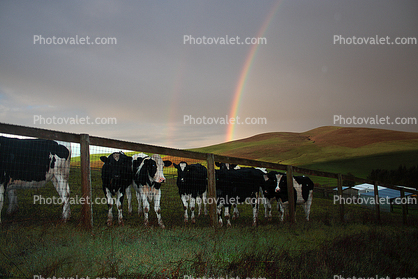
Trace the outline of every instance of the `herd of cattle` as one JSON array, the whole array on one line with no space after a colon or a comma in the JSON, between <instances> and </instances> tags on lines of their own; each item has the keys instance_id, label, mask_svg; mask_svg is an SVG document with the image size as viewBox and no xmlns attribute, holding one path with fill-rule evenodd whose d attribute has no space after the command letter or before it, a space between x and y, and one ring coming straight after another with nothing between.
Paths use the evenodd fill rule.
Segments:
<instances>
[{"instance_id":1,"label":"herd of cattle","mask_svg":"<svg viewBox=\"0 0 418 279\"><path fill-rule=\"evenodd\" d=\"M108 205L108 215L107 224L112 226L113 218L113 204L115 200L118 213L118 223L123 223L122 207L125 195L128 203L128 211L132 213L131 194L131 186L135 191L138 202L138 214L144 213L144 224L148 225L148 217L150 209L150 202L154 202L154 209L160 227L165 228L161 216L161 184L165 182L163 168L172 165L177 169L177 182L178 190L184 209L184 221L189 222L188 211L190 207L191 214L191 222L195 223L195 207L198 206L198 215L201 215L202 204L207 215L207 203L216 202L217 210L220 225L224 224L220 213L223 207L225 220L230 227L230 210L233 206L233 219L239 216L237 205L243 203L251 204L253 212L253 225L257 224L259 203L264 203L266 218L271 218L271 202L277 199L277 207L283 221L285 211L288 207L287 174L274 171L267 172L264 168L240 168L239 166L222 163L215 163L220 168L215 171L216 183L216 197L213 201L207 195L208 184L206 167L200 164L189 164L183 161L177 164L167 160L163 161L159 154L149 156L142 153L128 156L122 152L114 152L108 156L104 156L100 158L103 163L101 178L104 192ZM38 188L43 186L51 180L63 203L63 220L67 220L70 216L70 206L69 202L70 192L68 181L69 177L71 154L71 148L69 144L49 140L31 139L19 139L0 137L0 214L3 207L5 193L8 192L9 202L7 213L11 213L17 210L17 202L16 189L31 188ZM296 175L293 179L295 204L302 204L308 221L313 195L313 182L307 177Z\"/></svg>"}]
</instances>

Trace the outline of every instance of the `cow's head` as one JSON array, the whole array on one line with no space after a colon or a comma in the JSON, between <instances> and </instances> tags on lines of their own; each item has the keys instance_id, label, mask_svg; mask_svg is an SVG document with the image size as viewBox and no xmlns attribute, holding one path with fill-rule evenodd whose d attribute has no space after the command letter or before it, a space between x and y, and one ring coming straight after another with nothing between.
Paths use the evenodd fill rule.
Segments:
<instances>
[{"instance_id":1,"label":"cow's head","mask_svg":"<svg viewBox=\"0 0 418 279\"><path fill-rule=\"evenodd\" d=\"M270 196L274 196L275 191L276 192L280 192L280 182L285 175L286 174L275 171L270 171L268 174L264 175L265 182L264 187L264 194Z\"/></svg>"},{"instance_id":2,"label":"cow's head","mask_svg":"<svg viewBox=\"0 0 418 279\"><path fill-rule=\"evenodd\" d=\"M117 152L110 154L108 157L104 156L99 157L104 164L102 168L102 180L105 185L114 188L112 189L118 188L124 186L129 186L132 182L132 157L127 156L122 152Z\"/></svg>"},{"instance_id":3,"label":"cow's head","mask_svg":"<svg viewBox=\"0 0 418 279\"><path fill-rule=\"evenodd\" d=\"M188 166L187 162L186 162L183 161L178 164L173 163L173 166L177 169L178 175L178 182L184 183L185 182L187 166Z\"/></svg>"},{"instance_id":4,"label":"cow's head","mask_svg":"<svg viewBox=\"0 0 418 279\"><path fill-rule=\"evenodd\" d=\"M147 185L145 184L151 185L158 184L159 189L159 184L165 182L165 178L163 172L163 166L169 167L173 162L166 160L164 162L158 154L155 154L150 157L149 156L143 157L136 157L133 163L134 173L135 171L135 177L134 177L136 184Z\"/></svg>"},{"instance_id":5,"label":"cow's head","mask_svg":"<svg viewBox=\"0 0 418 279\"><path fill-rule=\"evenodd\" d=\"M236 169L234 170L241 169L239 168L241 167L236 164L225 163L215 162L215 165L221 169L222 170L232 170Z\"/></svg>"}]
</instances>

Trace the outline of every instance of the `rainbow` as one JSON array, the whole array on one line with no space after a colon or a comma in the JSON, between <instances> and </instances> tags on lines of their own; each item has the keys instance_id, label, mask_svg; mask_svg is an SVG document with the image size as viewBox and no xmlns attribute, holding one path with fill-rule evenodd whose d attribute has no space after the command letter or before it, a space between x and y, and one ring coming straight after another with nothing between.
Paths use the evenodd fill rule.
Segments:
<instances>
[{"instance_id":1,"label":"rainbow","mask_svg":"<svg viewBox=\"0 0 418 279\"><path fill-rule=\"evenodd\" d=\"M229 117L236 117L240 106L241 101L247 78L249 73L257 51L259 44L254 44L251 48L246 59L238 80L234 94L231 108L229 113ZM279 7L283 0L278 0L270 11L263 23L257 34L257 37L263 37L276 13ZM227 128L226 141L231 141L234 137L235 128L235 124L229 124Z\"/></svg>"}]
</instances>

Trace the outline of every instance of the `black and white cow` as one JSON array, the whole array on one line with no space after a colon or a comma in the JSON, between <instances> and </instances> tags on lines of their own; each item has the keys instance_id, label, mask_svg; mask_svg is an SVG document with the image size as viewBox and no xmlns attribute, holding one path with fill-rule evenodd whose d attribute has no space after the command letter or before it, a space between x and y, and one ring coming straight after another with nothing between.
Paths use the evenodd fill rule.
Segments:
<instances>
[{"instance_id":1,"label":"black and white cow","mask_svg":"<svg viewBox=\"0 0 418 279\"><path fill-rule=\"evenodd\" d=\"M100 157L101 161L105 163L102 168L102 176L103 190L105 195L107 199L108 207L108 216L107 225L111 227L113 220L113 215L112 211L113 207L113 200L112 196L116 195L116 204L118 211L118 223L123 225L123 216L122 212L123 206L123 202L126 189L128 187L132 184L133 179L132 162L132 157L127 156L122 152L114 152L107 157L105 156Z\"/></svg>"},{"instance_id":2,"label":"black and white cow","mask_svg":"<svg viewBox=\"0 0 418 279\"><path fill-rule=\"evenodd\" d=\"M264 198L264 193L263 188L264 187L260 186L259 193L259 200L263 203L265 211L265 218L267 218L271 219L271 204L267 202ZM242 168L239 165L226 163L215 162L215 165L219 167L220 169L225 170L237 170ZM239 212L238 208L236 204L231 205L233 206L234 210L232 218L234 220L238 218L239 216ZM267 172L265 168L258 168L258 167L254 169L257 169L261 171L265 174L267 174Z\"/></svg>"},{"instance_id":3,"label":"black and white cow","mask_svg":"<svg viewBox=\"0 0 418 279\"><path fill-rule=\"evenodd\" d=\"M216 183L218 220L220 225L224 224L221 217L221 210L224 206L224 216L227 221L227 226L231 225L229 215L230 206L236 206L237 204L244 203L251 204L253 208L253 225L257 225L259 192L260 188L265 183L264 176L265 174L261 170L252 168L243 168L234 170L220 169L215 171L216 179Z\"/></svg>"},{"instance_id":4,"label":"black and white cow","mask_svg":"<svg viewBox=\"0 0 418 279\"><path fill-rule=\"evenodd\" d=\"M51 140L33 139L19 139L0 136L0 215L4 201L4 194L7 190L9 198L9 205L7 213L12 213L17 210L17 202L16 189L39 188L45 185L48 181L52 182L59 195L63 205L62 219L65 221L70 218L70 209L69 198L70 192L68 180L69 178L71 154L71 145L68 143L60 143Z\"/></svg>"},{"instance_id":5,"label":"black and white cow","mask_svg":"<svg viewBox=\"0 0 418 279\"><path fill-rule=\"evenodd\" d=\"M188 163L183 161L178 164L173 164L176 169L178 173L177 182L178 190L183 204L184 212L184 222L187 223L188 221L188 208L190 204L191 216L191 221L194 225L195 221L195 213L194 215L196 201L198 205L198 216L202 215L201 214L202 200L203 198L204 210L205 215L207 215L207 206L206 208L207 200L207 168L200 164L186 164Z\"/></svg>"},{"instance_id":6,"label":"black and white cow","mask_svg":"<svg viewBox=\"0 0 418 279\"><path fill-rule=\"evenodd\" d=\"M141 205L143 205L144 217L144 224L148 227L148 216L150 208L150 202L154 200L154 208L158 221L159 227L165 228L161 216L161 210L160 206L161 198L161 183L164 183L166 180L163 173L164 166L168 167L173 163L169 160L163 161L159 154L152 155L151 157L143 153L133 155L133 188L135 189L138 202L138 214L142 212ZM131 195L129 187L126 192L128 200L128 206L131 212L132 208L130 201Z\"/></svg>"},{"instance_id":7,"label":"black and white cow","mask_svg":"<svg viewBox=\"0 0 418 279\"><path fill-rule=\"evenodd\" d=\"M224 163L219 162L215 162L215 165L221 170L229 171L230 170L237 170L241 168L240 166L236 164ZM232 205L234 209L232 219L234 220L238 218L239 216L239 211L237 205L238 204L232 204ZM229 210L229 209L230 208L226 209Z\"/></svg>"},{"instance_id":8,"label":"black and white cow","mask_svg":"<svg viewBox=\"0 0 418 279\"><path fill-rule=\"evenodd\" d=\"M276 199L278 202L278 208L280 215L280 220L283 221L284 219L285 211L288 207L289 202L288 195L287 182L287 178L286 174L274 171L273 171L264 176L266 181L264 191L264 195L267 201L271 202L272 199ZM294 193L295 205L302 205L305 211L306 219L309 221L310 208L312 203L314 183L312 181L309 177L301 176L294 176L293 179Z\"/></svg>"}]
</instances>

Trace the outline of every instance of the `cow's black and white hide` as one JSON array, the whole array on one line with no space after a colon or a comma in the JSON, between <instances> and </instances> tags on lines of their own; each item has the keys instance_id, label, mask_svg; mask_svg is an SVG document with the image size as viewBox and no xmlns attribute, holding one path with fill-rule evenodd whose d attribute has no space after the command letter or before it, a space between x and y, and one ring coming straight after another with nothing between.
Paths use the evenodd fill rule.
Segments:
<instances>
[{"instance_id":1,"label":"cow's black and white hide","mask_svg":"<svg viewBox=\"0 0 418 279\"><path fill-rule=\"evenodd\" d=\"M132 157L126 155L122 152L114 152L107 157L105 156L100 157L101 161L105 163L102 168L102 176L103 190L107 200L108 206L108 214L107 225L111 227L113 220L113 215L112 211L113 207L113 196L116 195L116 204L118 212L118 223L123 225L123 216L122 212L123 206L123 202L126 189L128 187L132 184L133 177L132 164Z\"/></svg>"},{"instance_id":2,"label":"cow's black and white hide","mask_svg":"<svg viewBox=\"0 0 418 279\"><path fill-rule=\"evenodd\" d=\"M48 181L52 181L53 184L58 193L63 204L62 219L65 221L70 218L70 207L69 200L70 190L68 181L70 169L71 151L71 144L49 140L35 139L21 139L11 138L0 136L0 215L3 206L5 190L8 192L9 202L7 213L13 213L18 209L16 189L39 188L45 185Z\"/></svg>"},{"instance_id":3,"label":"cow's black and white hide","mask_svg":"<svg viewBox=\"0 0 418 279\"><path fill-rule=\"evenodd\" d=\"M156 154L152 155L151 157L143 153L133 155L133 173L134 177L132 185L136 192L138 203L138 215L143 211L144 215L144 223L147 227L149 223L149 219L148 217L150 209L150 202L154 200L154 208L158 221L159 227L165 228L161 216L161 210L160 206L161 198L161 184L165 182L166 180L163 173L163 168L169 166L173 163L168 160L163 161L160 155ZM131 195L129 187L126 192L128 200L128 206L131 213L132 210L131 201L130 203ZM141 209L141 203L143 207Z\"/></svg>"},{"instance_id":4,"label":"cow's black and white hide","mask_svg":"<svg viewBox=\"0 0 418 279\"><path fill-rule=\"evenodd\" d=\"M261 170L252 168L242 168L234 170L220 169L215 171L216 179L216 183L218 220L220 225L222 225L223 221L221 217L221 210L224 206L224 216L227 221L227 225L230 226L230 216L229 212L231 205L234 206L241 203L251 204L253 208L253 225L257 225L259 192L260 188L265 183L264 174Z\"/></svg>"},{"instance_id":5,"label":"cow's black and white hide","mask_svg":"<svg viewBox=\"0 0 418 279\"><path fill-rule=\"evenodd\" d=\"M224 163L219 162L215 162L215 165L221 170L227 171L232 170L237 170L242 168L240 166L236 164ZM237 219L239 216L239 211L237 205L238 204L232 204L233 209L234 209L232 217L233 220ZM227 208L228 211L231 208Z\"/></svg>"},{"instance_id":6,"label":"cow's black and white hide","mask_svg":"<svg viewBox=\"0 0 418 279\"><path fill-rule=\"evenodd\" d=\"M187 223L188 221L188 208L190 205L191 217L191 221L194 225L195 221L195 204L198 203L198 216L202 215L201 214L202 200L204 205L204 212L207 216L207 206L206 208L207 200L207 168L200 164L186 164L188 163L183 161L178 164L173 164L176 169L178 174L177 181L178 191L182 201L184 210L184 222Z\"/></svg>"},{"instance_id":7,"label":"cow's black and white hide","mask_svg":"<svg viewBox=\"0 0 418 279\"><path fill-rule=\"evenodd\" d=\"M278 203L278 209L281 221L284 221L284 216L289 205L288 193L287 184L287 178L286 174L278 172L273 171L268 173L265 177L266 182L264 188L264 196L269 203L274 199L276 199ZM305 212L306 220L309 221L310 209L312 203L314 183L312 181L309 177L301 176L294 176L293 179L294 193L295 205L301 205Z\"/></svg>"}]
</instances>

